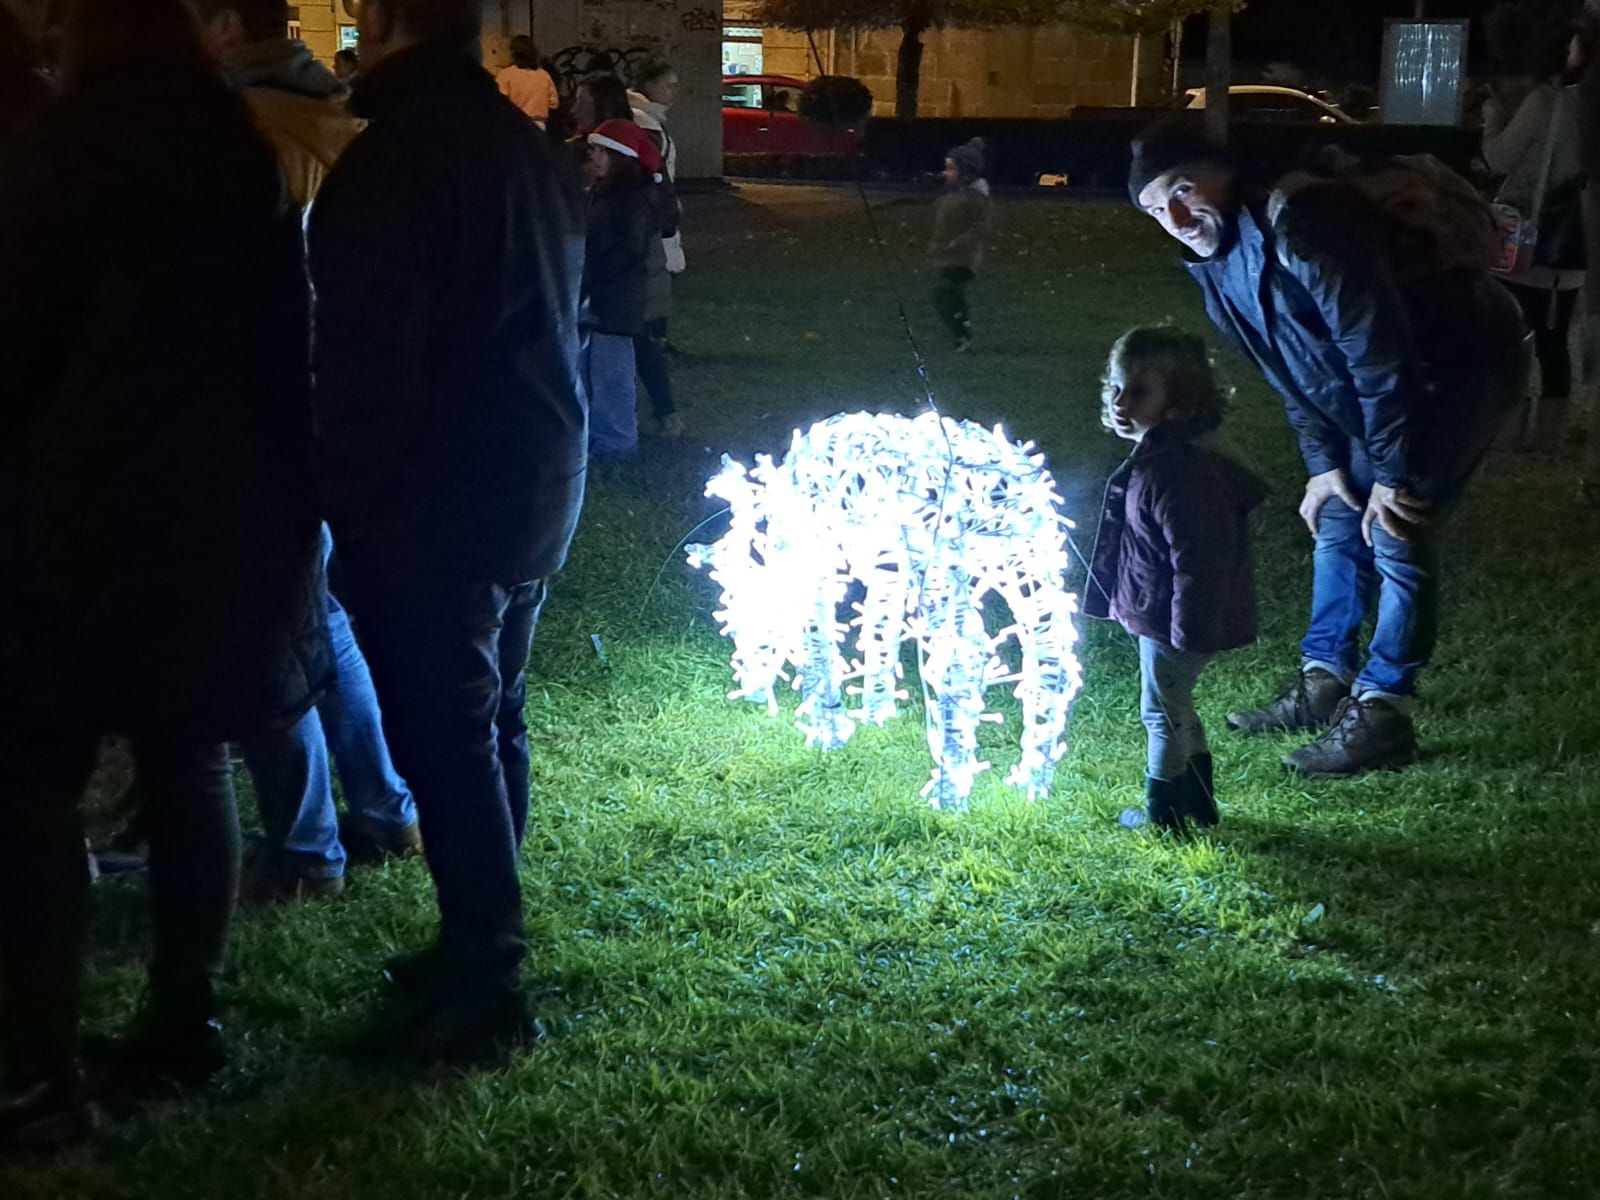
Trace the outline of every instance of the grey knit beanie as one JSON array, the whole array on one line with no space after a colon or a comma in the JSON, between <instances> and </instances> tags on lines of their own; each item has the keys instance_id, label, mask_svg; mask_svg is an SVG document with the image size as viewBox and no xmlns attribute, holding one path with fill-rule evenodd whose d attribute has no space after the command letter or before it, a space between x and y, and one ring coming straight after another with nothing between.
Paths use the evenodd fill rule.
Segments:
<instances>
[{"instance_id":1,"label":"grey knit beanie","mask_svg":"<svg viewBox=\"0 0 1600 1200\"><path fill-rule=\"evenodd\" d=\"M981 137L974 137L968 141L949 150L946 157L955 164L962 178L968 181L983 177L985 171L986 145Z\"/></svg>"}]
</instances>

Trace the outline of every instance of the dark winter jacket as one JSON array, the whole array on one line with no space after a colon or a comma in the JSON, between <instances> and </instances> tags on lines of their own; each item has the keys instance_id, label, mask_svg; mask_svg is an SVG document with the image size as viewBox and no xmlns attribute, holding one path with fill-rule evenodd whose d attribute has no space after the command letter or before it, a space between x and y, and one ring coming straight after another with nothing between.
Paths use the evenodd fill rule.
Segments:
<instances>
[{"instance_id":1,"label":"dark winter jacket","mask_svg":"<svg viewBox=\"0 0 1600 1200\"><path fill-rule=\"evenodd\" d=\"M429 42L387 57L358 81L350 108L370 124L345 151L324 184L310 217L310 257L317 298L316 347L318 468L329 520L341 552L369 551L473 578L510 582L548 577L563 563L582 506L587 415L577 376L577 307L583 245L580 195L567 158L501 94L467 47Z\"/></svg>"},{"instance_id":2,"label":"dark winter jacket","mask_svg":"<svg viewBox=\"0 0 1600 1200\"><path fill-rule=\"evenodd\" d=\"M6 380L0 391L0 680L47 709L70 711L85 728L208 743L245 736L303 713L329 673L325 614L315 597L321 555L311 475L307 303L298 211L287 201L271 149L253 128L245 105L203 61L150 61L100 76L48 109L0 168L0 343L6 347Z\"/></svg>"},{"instance_id":3,"label":"dark winter jacket","mask_svg":"<svg viewBox=\"0 0 1600 1200\"><path fill-rule=\"evenodd\" d=\"M1289 199L1270 227L1263 206L1243 207L1226 244L1212 259L1188 264L1212 320L1259 369L1282 397L1309 474L1349 466L1351 441L1363 443L1379 482L1429 496L1455 481L1465 441L1497 423L1499 410L1519 398L1506 383L1521 353L1522 324L1514 299L1484 272L1457 272L1399 283L1370 216L1331 199L1326 188Z\"/></svg>"},{"instance_id":4,"label":"dark winter jacket","mask_svg":"<svg viewBox=\"0 0 1600 1200\"><path fill-rule=\"evenodd\" d=\"M1089 616L1115 619L1134 635L1147 637L1182 650L1215 653L1250 643L1257 635L1257 615L1247 516L1266 496L1266 486L1249 468L1223 449L1215 434L1195 439L1167 427L1157 427L1145 435L1107 484L1091 565L1092 577L1086 589L1085 611Z\"/></svg>"},{"instance_id":5,"label":"dark winter jacket","mask_svg":"<svg viewBox=\"0 0 1600 1200\"><path fill-rule=\"evenodd\" d=\"M992 213L992 203L988 183L981 179L946 192L936 204L934 229L929 246L929 256L934 266L941 269L961 268L976 273L981 266Z\"/></svg>"},{"instance_id":6,"label":"dark winter jacket","mask_svg":"<svg viewBox=\"0 0 1600 1200\"><path fill-rule=\"evenodd\" d=\"M584 302L583 325L598 332L631 337L644 333L652 242L661 242L661 217L650 190L654 185L643 184L598 187L592 198L588 221L583 284Z\"/></svg>"}]
</instances>

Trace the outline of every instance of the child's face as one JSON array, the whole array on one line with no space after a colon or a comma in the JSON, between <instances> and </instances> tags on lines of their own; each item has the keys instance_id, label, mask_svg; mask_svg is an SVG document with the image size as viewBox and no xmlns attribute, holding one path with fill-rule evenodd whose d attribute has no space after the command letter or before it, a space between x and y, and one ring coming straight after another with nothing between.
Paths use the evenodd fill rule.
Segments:
<instances>
[{"instance_id":1,"label":"child's face","mask_svg":"<svg viewBox=\"0 0 1600 1200\"><path fill-rule=\"evenodd\" d=\"M1167 420L1170 412L1164 379L1149 365L1128 367L1114 359L1108 366L1103 395L1104 403L1102 424L1121 438L1137 442L1151 429Z\"/></svg>"},{"instance_id":2,"label":"child's face","mask_svg":"<svg viewBox=\"0 0 1600 1200\"><path fill-rule=\"evenodd\" d=\"M598 145L590 145L588 151L585 167L587 180L591 184L597 184L608 177L611 167L611 153L606 147Z\"/></svg>"},{"instance_id":3,"label":"child's face","mask_svg":"<svg viewBox=\"0 0 1600 1200\"><path fill-rule=\"evenodd\" d=\"M958 169L955 163L952 159L947 158L944 163L943 174L943 180L947 186L954 186L958 183L960 178Z\"/></svg>"}]
</instances>

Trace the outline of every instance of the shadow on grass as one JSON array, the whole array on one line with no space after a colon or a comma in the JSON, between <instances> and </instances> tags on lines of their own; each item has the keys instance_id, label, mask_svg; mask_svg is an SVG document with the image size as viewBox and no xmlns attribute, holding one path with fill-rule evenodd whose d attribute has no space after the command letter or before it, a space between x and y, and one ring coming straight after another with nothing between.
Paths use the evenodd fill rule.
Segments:
<instances>
[{"instance_id":1,"label":"shadow on grass","mask_svg":"<svg viewBox=\"0 0 1600 1200\"><path fill-rule=\"evenodd\" d=\"M1283 827L1230 819L1229 844L1254 856L1268 871L1259 881L1272 893L1303 896L1306 906L1324 904L1325 917L1296 931L1298 944L1349 956L1369 973L1399 984L1408 972L1428 973L1435 979L1482 987L1497 979L1556 1003L1572 996L1577 981L1600 982L1600 888L1588 866L1597 851L1591 825L1574 820L1572 812L1541 809L1527 815L1527 828L1484 828L1482 812L1443 810L1431 822L1404 833L1374 832L1348 837L1308 827Z\"/></svg>"}]
</instances>

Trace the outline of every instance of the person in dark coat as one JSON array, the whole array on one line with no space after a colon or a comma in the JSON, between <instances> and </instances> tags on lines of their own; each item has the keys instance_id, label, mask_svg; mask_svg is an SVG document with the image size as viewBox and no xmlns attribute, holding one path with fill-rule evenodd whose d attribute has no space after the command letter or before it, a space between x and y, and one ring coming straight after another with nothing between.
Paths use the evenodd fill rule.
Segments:
<instances>
[{"instance_id":1,"label":"person in dark coat","mask_svg":"<svg viewBox=\"0 0 1600 1200\"><path fill-rule=\"evenodd\" d=\"M1385 216L1333 184L1306 187L1292 196L1250 197L1237 185L1233 162L1188 119L1167 119L1137 139L1129 188L1132 201L1189 251L1189 268L1214 323L1282 395L1309 477L1299 512L1315 539L1312 615L1301 649L1302 667L1288 687L1265 707L1230 715L1229 728L1249 733L1289 730L1320 731L1317 739L1284 758L1286 768L1308 775L1340 775L1407 765L1418 755L1411 712L1419 678L1436 642L1439 606L1438 532L1521 393L1526 371L1525 333L1514 299L1482 269L1429 270L1397 261L1383 239ZM1378 617L1364 665L1357 656L1360 627L1374 600Z\"/></svg>"},{"instance_id":2,"label":"person in dark coat","mask_svg":"<svg viewBox=\"0 0 1600 1200\"><path fill-rule=\"evenodd\" d=\"M577 523L586 475L586 410L578 375L578 296L583 250L582 199L566 155L504 98L478 61L479 11L473 0L364 0L358 17L364 65L350 108L369 123L330 172L309 218L310 259L316 294L316 408L321 489L341 564L341 594L361 631L396 766L412 788L442 920L434 948L390 963L386 974L413 1008L415 1052L430 1058L477 1058L534 1035L519 981L525 946L517 863L530 803L524 672L548 580L561 567Z\"/></svg>"},{"instance_id":3,"label":"person in dark coat","mask_svg":"<svg viewBox=\"0 0 1600 1200\"><path fill-rule=\"evenodd\" d=\"M1213 760L1192 696L1199 675L1215 654L1251 643L1258 633L1247 516L1267 494L1264 483L1228 449L1218 432L1225 405L1200 339L1170 328L1136 328L1113 346L1105 377L1103 424L1136 445L1108 482L1094 549L1085 613L1118 621L1140 643L1141 709L1148 741L1146 818L1161 828L1182 830L1190 820L1206 826L1217 824Z\"/></svg>"},{"instance_id":4,"label":"person in dark coat","mask_svg":"<svg viewBox=\"0 0 1600 1200\"><path fill-rule=\"evenodd\" d=\"M661 215L655 194L662 182L662 162L650 135L632 120L613 120L604 122L588 135L590 192L583 287L583 374L590 401L590 452L600 458L632 457L638 448L635 340L644 334L652 243L660 241Z\"/></svg>"},{"instance_id":5,"label":"person in dark coat","mask_svg":"<svg viewBox=\"0 0 1600 1200\"><path fill-rule=\"evenodd\" d=\"M242 869L238 899L247 906L342 893L348 860L413 856L421 851L419 827L410 790L394 770L370 673L344 607L331 589L323 596L335 669L333 683L317 706L292 728L265 732L240 747L253 780L257 809L266 837L252 842ZM361 127L343 108L344 89L300 41L283 37L289 12L285 0L190 0L201 14L203 47L242 94L259 128L276 152L291 198L305 210L331 167ZM335 764L348 812L342 820L335 805L332 776ZM323 528L323 563L336 558L330 534Z\"/></svg>"},{"instance_id":6,"label":"person in dark coat","mask_svg":"<svg viewBox=\"0 0 1600 1200\"><path fill-rule=\"evenodd\" d=\"M199 1083L222 1064L212 987L225 945L238 872L237 823L226 742L299 719L329 675L326 636L315 601L319 543L311 477L307 299L297 210L287 201L275 159L243 105L202 57L193 12L180 0L77 0L64 29L64 93L0 164L0 340L7 348L7 384L0 394L0 706L0 838L9 860L0 877L0 1145L37 1144L81 1134L93 1120L74 1063L89 882L77 804L102 734L128 734L148 800L154 948L145 1013L113 1053L114 1072L128 1084Z\"/></svg>"}]
</instances>

